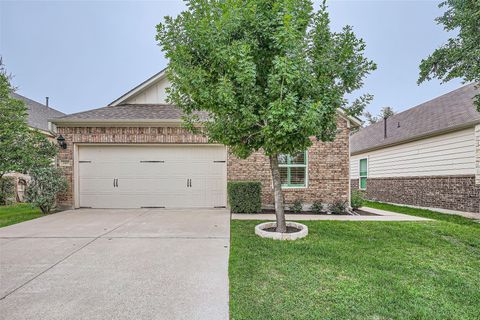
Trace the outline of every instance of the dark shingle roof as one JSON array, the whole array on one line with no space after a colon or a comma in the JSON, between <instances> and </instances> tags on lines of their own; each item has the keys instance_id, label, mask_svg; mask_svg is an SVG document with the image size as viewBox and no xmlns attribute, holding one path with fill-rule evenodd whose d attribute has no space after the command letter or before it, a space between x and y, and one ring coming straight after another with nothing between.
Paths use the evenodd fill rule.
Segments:
<instances>
[{"instance_id":1,"label":"dark shingle roof","mask_svg":"<svg viewBox=\"0 0 480 320\"><path fill-rule=\"evenodd\" d=\"M66 114L59 111L49 107L23 96L16 93L11 93L11 96L15 99L24 101L28 109L28 122L29 126L35 128L46 131L49 131L48 125L48 121L51 119L57 118L65 115Z\"/></svg>"},{"instance_id":2,"label":"dark shingle roof","mask_svg":"<svg viewBox=\"0 0 480 320\"><path fill-rule=\"evenodd\" d=\"M480 92L479 88L475 88L475 84L469 84L434 99L402 112L395 115L387 119L387 138L384 138L384 122L382 120L377 123L362 129L351 137L351 153L354 154L378 148L445 131L451 130L471 124L480 123L480 113L476 111L473 102L474 95Z\"/></svg>"},{"instance_id":3,"label":"dark shingle roof","mask_svg":"<svg viewBox=\"0 0 480 320\"><path fill-rule=\"evenodd\" d=\"M69 121L107 121L130 120L180 120L182 116L182 111L173 105L163 104L123 104L125 105L109 106L77 113L58 118L59 122L66 120ZM205 113L198 113L202 116Z\"/></svg>"}]
</instances>

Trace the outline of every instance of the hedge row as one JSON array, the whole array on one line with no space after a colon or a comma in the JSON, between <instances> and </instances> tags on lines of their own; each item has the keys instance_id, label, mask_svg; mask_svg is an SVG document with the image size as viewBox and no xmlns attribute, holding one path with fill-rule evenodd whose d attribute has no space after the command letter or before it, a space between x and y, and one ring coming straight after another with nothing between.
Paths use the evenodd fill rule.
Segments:
<instances>
[{"instance_id":1,"label":"hedge row","mask_svg":"<svg viewBox=\"0 0 480 320\"><path fill-rule=\"evenodd\" d=\"M228 194L229 202L231 209L231 213L257 213L261 211L261 183L254 181L229 181L228 184Z\"/></svg>"}]
</instances>

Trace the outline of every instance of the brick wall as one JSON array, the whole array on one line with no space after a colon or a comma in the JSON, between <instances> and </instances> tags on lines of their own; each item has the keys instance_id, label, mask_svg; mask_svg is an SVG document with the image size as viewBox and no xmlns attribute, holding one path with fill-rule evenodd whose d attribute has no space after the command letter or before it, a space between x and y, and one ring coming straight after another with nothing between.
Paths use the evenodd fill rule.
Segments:
<instances>
[{"instance_id":1,"label":"brick wall","mask_svg":"<svg viewBox=\"0 0 480 320\"><path fill-rule=\"evenodd\" d=\"M307 203L311 203L316 200L322 200L325 204L338 200L348 200L349 176L349 130L346 120L339 118L338 125L340 130L335 141L327 143L315 141L313 145L308 151L308 187L301 189L288 189L284 191L286 202L291 202L297 198L301 198ZM58 127L58 133L64 137L68 146L67 149L61 149L57 160L58 164L64 171L69 185L66 193L59 195L58 201L60 206L64 208L70 208L74 206L73 188L73 174L74 166L73 161L74 143L170 143L188 144L197 143L208 143L204 136L194 135L180 127ZM262 182L262 198L264 205L273 205L273 195L269 162L262 152L257 152L244 161L231 155L228 158L228 180L254 180Z\"/></svg>"},{"instance_id":2,"label":"brick wall","mask_svg":"<svg viewBox=\"0 0 480 320\"><path fill-rule=\"evenodd\" d=\"M475 175L457 176L438 176L416 177L367 178L367 186L366 195L368 199L403 204L426 207L439 208L461 211L480 213L480 185L475 185ZM351 179L352 189L358 189L358 179Z\"/></svg>"},{"instance_id":3,"label":"brick wall","mask_svg":"<svg viewBox=\"0 0 480 320\"><path fill-rule=\"evenodd\" d=\"M345 120L339 118L338 124L339 132L334 142L321 142L313 140L313 146L308 149L308 188L283 189L286 204L293 202L296 198L302 198L305 204L310 204L316 200L325 203L330 203L337 200L348 201L349 191L349 129ZM263 205L269 206L274 204L271 176L268 158L261 152L256 152L248 158L243 160L230 155L228 161L228 180L253 180L262 182L262 201Z\"/></svg>"}]
</instances>

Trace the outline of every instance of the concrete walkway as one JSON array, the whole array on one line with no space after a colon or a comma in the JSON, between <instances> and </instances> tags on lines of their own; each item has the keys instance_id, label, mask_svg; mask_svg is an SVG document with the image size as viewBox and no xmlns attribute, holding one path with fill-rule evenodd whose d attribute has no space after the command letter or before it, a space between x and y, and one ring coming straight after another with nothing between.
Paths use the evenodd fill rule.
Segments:
<instances>
[{"instance_id":1,"label":"concrete walkway","mask_svg":"<svg viewBox=\"0 0 480 320\"><path fill-rule=\"evenodd\" d=\"M230 215L226 209L192 210L140 209L136 210L103 210L84 209L59 213L0 229L0 319L7 319L174 319L228 319L228 292L229 222Z\"/></svg>"},{"instance_id":2,"label":"concrete walkway","mask_svg":"<svg viewBox=\"0 0 480 320\"><path fill-rule=\"evenodd\" d=\"M310 215L286 214L286 220L293 221L324 220L354 221L429 221L430 219L408 215L387 211L366 207L362 207L361 210L376 214L371 216L338 215ZM275 214L232 214L232 219L239 220L275 220Z\"/></svg>"}]
</instances>

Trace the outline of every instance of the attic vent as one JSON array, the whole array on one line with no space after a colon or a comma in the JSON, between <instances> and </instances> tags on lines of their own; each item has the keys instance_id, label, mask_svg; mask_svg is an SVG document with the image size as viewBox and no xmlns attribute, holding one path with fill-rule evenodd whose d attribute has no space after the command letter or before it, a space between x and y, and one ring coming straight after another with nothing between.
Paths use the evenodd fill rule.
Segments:
<instances>
[{"instance_id":1,"label":"attic vent","mask_svg":"<svg viewBox=\"0 0 480 320\"><path fill-rule=\"evenodd\" d=\"M397 123L397 128L400 128L400 122Z\"/></svg>"},{"instance_id":2,"label":"attic vent","mask_svg":"<svg viewBox=\"0 0 480 320\"><path fill-rule=\"evenodd\" d=\"M384 139L388 138L387 137L387 119L389 118L384 118Z\"/></svg>"}]
</instances>

